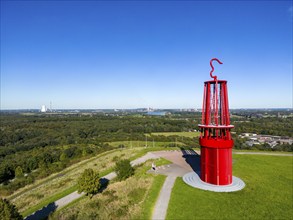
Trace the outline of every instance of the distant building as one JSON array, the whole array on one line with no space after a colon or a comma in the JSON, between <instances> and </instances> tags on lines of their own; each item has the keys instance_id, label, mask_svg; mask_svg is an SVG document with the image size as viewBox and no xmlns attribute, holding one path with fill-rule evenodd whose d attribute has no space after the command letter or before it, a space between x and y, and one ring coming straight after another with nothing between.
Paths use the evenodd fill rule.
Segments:
<instances>
[{"instance_id":1,"label":"distant building","mask_svg":"<svg viewBox=\"0 0 293 220\"><path fill-rule=\"evenodd\" d=\"M47 112L47 109L45 105L42 105L41 108L41 112L43 112L43 113Z\"/></svg>"},{"instance_id":2,"label":"distant building","mask_svg":"<svg viewBox=\"0 0 293 220\"><path fill-rule=\"evenodd\" d=\"M279 144L287 144L292 145L293 143L293 138L289 137L276 136L270 135L262 135L264 134L259 135L251 133L241 133L243 134L239 135L240 138L244 138L249 139L245 142L248 146L252 146L258 144L265 144L265 143L269 144L271 148L272 148Z\"/></svg>"}]
</instances>

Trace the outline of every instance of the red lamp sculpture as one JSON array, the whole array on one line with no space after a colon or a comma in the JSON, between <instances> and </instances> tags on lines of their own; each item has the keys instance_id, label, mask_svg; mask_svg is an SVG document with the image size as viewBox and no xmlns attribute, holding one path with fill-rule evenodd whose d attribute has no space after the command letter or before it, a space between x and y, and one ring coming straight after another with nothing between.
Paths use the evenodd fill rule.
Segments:
<instances>
[{"instance_id":1,"label":"red lamp sculpture","mask_svg":"<svg viewBox=\"0 0 293 220\"><path fill-rule=\"evenodd\" d=\"M200 166L201 170L200 175L201 180L207 183L218 185L228 185L232 183L232 148L234 144L230 131L235 126L230 125L230 121L227 86L227 81L223 80L218 80L217 77L212 75L214 70L213 61L217 61L220 65L222 62L216 58L213 58L210 62L211 69L210 76L214 79L209 81L204 82L204 91L202 111L202 122L198 125L201 131L199 141L201 148Z\"/></svg>"},{"instance_id":2,"label":"red lamp sculpture","mask_svg":"<svg viewBox=\"0 0 293 220\"><path fill-rule=\"evenodd\" d=\"M213 76L214 67L213 66L213 61L217 61L220 65L223 63L216 58L213 58L210 62L211 69L210 76L214 79L209 81L204 82L204 91L202 111L202 122L198 125L201 131L199 142L201 147L200 164L200 172L196 171L186 173L183 177L183 181L187 184L195 188L216 192L232 192L241 190L245 187L245 183L239 178L232 175L232 150L234 143L231 136L231 130L234 126L230 125L230 121L227 86L227 81L223 80L218 80L217 76Z\"/></svg>"}]
</instances>

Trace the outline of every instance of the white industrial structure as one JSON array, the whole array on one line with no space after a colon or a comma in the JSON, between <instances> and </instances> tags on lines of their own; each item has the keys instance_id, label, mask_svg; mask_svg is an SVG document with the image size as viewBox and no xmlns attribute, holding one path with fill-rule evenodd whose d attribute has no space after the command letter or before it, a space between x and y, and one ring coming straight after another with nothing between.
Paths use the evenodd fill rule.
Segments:
<instances>
[{"instance_id":1,"label":"white industrial structure","mask_svg":"<svg viewBox=\"0 0 293 220\"><path fill-rule=\"evenodd\" d=\"M46 105L42 105L41 110L41 112L45 113L47 110Z\"/></svg>"}]
</instances>

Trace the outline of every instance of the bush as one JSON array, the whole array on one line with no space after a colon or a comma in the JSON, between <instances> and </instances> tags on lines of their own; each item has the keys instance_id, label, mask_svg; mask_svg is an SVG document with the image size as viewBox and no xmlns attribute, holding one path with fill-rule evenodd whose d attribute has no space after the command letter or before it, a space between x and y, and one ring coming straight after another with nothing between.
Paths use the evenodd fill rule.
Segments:
<instances>
[{"instance_id":1,"label":"bush","mask_svg":"<svg viewBox=\"0 0 293 220\"><path fill-rule=\"evenodd\" d=\"M114 156L112 160L113 162L117 162L119 159L119 157L118 156Z\"/></svg>"},{"instance_id":2,"label":"bush","mask_svg":"<svg viewBox=\"0 0 293 220\"><path fill-rule=\"evenodd\" d=\"M23 177L23 171L21 167L19 166L17 166L15 170L15 176L19 178L22 177Z\"/></svg>"},{"instance_id":3,"label":"bush","mask_svg":"<svg viewBox=\"0 0 293 220\"><path fill-rule=\"evenodd\" d=\"M100 182L99 173L94 171L93 169L86 169L78 179L78 192L85 192L86 194L91 196L97 193L98 193L99 190L101 186Z\"/></svg>"},{"instance_id":4,"label":"bush","mask_svg":"<svg viewBox=\"0 0 293 220\"><path fill-rule=\"evenodd\" d=\"M0 215L1 219L6 220L14 220L23 219L21 215L19 213L15 206L11 204L8 200L0 198Z\"/></svg>"},{"instance_id":5,"label":"bush","mask_svg":"<svg viewBox=\"0 0 293 220\"><path fill-rule=\"evenodd\" d=\"M133 175L134 173L134 169L131 165L129 160L121 160L117 162L116 163L115 172L116 172L118 180L124 180Z\"/></svg>"}]
</instances>

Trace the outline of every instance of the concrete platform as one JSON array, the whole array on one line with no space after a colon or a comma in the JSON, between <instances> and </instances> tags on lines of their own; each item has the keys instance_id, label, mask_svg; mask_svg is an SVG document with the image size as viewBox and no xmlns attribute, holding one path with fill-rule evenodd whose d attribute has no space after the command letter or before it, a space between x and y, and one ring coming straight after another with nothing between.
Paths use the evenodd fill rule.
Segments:
<instances>
[{"instance_id":1,"label":"concrete platform","mask_svg":"<svg viewBox=\"0 0 293 220\"><path fill-rule=\"evenodd\" d=\"M169 164L171 165L166 165L157 167L157 169L155 170L150 169L147 173L158 174L169 176L178 176L182 177L190 170L187 170L184 168L176 164Z\"/></svg>"},{"instance_id":2,"label":"concrete platform","mask_svg":"<svg viewBox=\"0 0 293 220\"><path fill-rule=\"evenodd\" d=\"M183 176L183 181L187 184L195 188L216 192L233 192L241 190L245 187L245 183L239 178L234 176L232 178L232 184L223 186L216 185L207 183L202 181L197 173L193 172L189 172Z\"/></svg>"}]
</instances>

